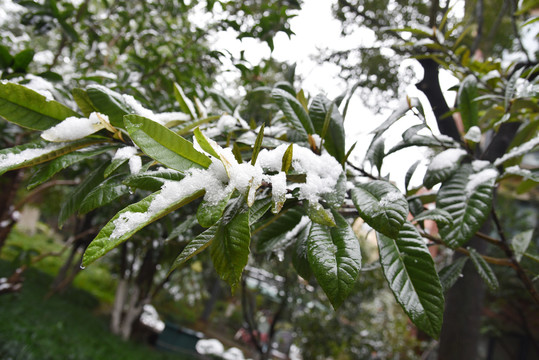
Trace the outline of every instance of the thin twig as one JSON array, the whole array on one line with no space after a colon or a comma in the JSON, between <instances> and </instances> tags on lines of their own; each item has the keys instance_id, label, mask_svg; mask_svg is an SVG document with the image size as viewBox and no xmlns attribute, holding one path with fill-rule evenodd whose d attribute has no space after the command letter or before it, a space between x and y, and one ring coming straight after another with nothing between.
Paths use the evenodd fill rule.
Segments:
<instances>
[{"instance_id":1,"label":"thin twig","mask_svg":"<svg viewBox=\"0 0 539 360\"><path fill-rule=\"evenodd\" d=\"M380 180L380 178L373 175L369 173L362 168L359 167L355 165L349 161L347 161L347 164L354 169L358 171L364 176L374 180Z\"/></svg>"},{"instance_id":2,"label":"thin twig","mask_svg":"<svg viewBox=\"0 0 539 360\"><path fill-rule=\"evenodd\" d=\"M508 259L498 258L488 256L480 254L480 255L486 262L497 265L510 267L515 268L514 263ZM448 245L441 239L437 237L424 232L420 232L420 235L436 243L437 244L442 245L448 247ZM467 249L460 247L453 249L456 251L466 255L466 256L470 256L470 252Z\"/></svg>"}]
</instances>

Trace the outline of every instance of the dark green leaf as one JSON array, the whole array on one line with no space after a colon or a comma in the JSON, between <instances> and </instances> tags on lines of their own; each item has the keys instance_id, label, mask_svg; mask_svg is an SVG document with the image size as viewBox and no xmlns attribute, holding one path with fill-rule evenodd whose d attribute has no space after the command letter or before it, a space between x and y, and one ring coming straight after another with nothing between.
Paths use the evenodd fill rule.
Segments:
<instances>
[{"instance_id":1,"label":"dark green leaf","mask_svg":"<svg viewBox=\"0 0 539 360\"><path fill-rule=\"evenodd\" d=\"M109 178L104 181L96 187L91 190L83 199L79 207L79 214L85 214L99 207L109 204L115 200L129 193L129 188L120 181L124 176L120 174Z\"/></svg>"},{"instance_id":2,"label":"dark green leaf","mask_svg":"<svg viewBox=\"0 0 539 360\"><path fill-rule=\"evenodd\" d=\"M291 231L300 223L301 219L305 214L301 210L294 208L284 210L270 219L254 231L257 233L257 251L262 252L271 251L275 245L281 242L286 238L287 234Z\"/></svg>"},{"instance_id":3,"label":"dark green leaf","mask_svg":"<svg viewBox=\"0 0 539 360\"><path fill-rule=\"evenodd\" d=\"M169 274L176 269L184 264L190 259L203 251L210 246L217 233L219 229L219 224L214 225L197 236L186 246L175 260L169 271Z\"/></svg>"},{"instance_id":4,"label":"dark green leaf","mask_svg":"<svg viewBox=\"0 0 539 360\"><path fill-rule=\"evenodd\" d=\"M239 284L243 270L247 263L250 250L250 237L249 210L245 207L241 207L233 216L225 214L221 222L214 239L211 244L210 249L210 254L215 268L220 277L230 285L233 292ZM232 216L229 221L229 216Z\"/></svg>"},{"instance_id":5,"label":"dark green leaf","mask_svg":"<svg viewBox=\"0 0 539 360\"><path fill-rule=\"evenodd\" d=\"M106 178L108 177L123 165L129 161L129 158L116 158L118 159L113 159L104 172L104 177Z\"/></svg>"},{"instance_id":6,"label":"dark green leaf","mask_svg":"<svg viewBox=\"0 0 539 360\"><path fill-rule=\"evenodd\" d=\"M35 51L31 49L25 49L14 56L14 60L12 68L13 68L14 72L21 72L25 73L26 72L29 65L32 61L35 53Z\"/></svg>"},{"instance_id":7,"label":"dark green leaf","mask_svg":"<svg viewBox=\"0 0 539 360\"><path fill-rule=\"evenodd\" d=\"M125 129L123 120L123 116L133 112L125 101L122 95L103 86L99 85L90 85L86 91L87 97L85 100L90 100L93 107L102 113L107 115L112 126Z\"/></svg>"},{"instance_id":8,"label":"dark green leaf","mask_svg":"<svg viewBox=\"0 0 539 360\"><path fill-rule=\"evenodd\" d=\"M313 274L308 258L308 243L310 231L312 224L308 223L298 235L294 244L292 256L292 262L295 269L300 276L307 280L311 278Z\"/></svg>"},{"instance_id":9,"label":"dark green leaf","mask_svg":"<svg viewBox=\"0 0 539 360\"><path fill-rule=\"evenodd\" d=\"M435 185L446 180L454 174L459 167L461 161L467 153L461 149L447 149L434 157L428 167L423 180L424 185L429 189Z\"/></svg>"},{"instance_id":10,"label":"dark green leaf","mask_svg":"<svg viewBox=\"0 0 539 360\"><path fill-rule=\"evenodd\" d=\"M379 137L374 139L367 151L366 158L370 163L374 167L375 165L378 170L378 173L381 174L381 169L385 155L385 141L383 137Z\"/></svg>"},{"instance_id":11,"label":"dark green leaf","mask_svg":"<svg viewBox=\"0 0 539 360\"><path fill-rule=\"evenodd\" d=\"M202 149L211 155L217 158L218 159L220 159L220 155L215 151L214 146L211 145L208 138L202 133L198 127L196 128L195 128L193 133L198 143Z\"/></svg>"},{"instance_id":12,"label":"dark green leaf","mask_svg":"<svg viewBox=\"0 0 539 360\"><path fill-rule=\"evenodd\" d=\"M418 160L409 168L405 175L405 189L407 192L410 182L410 181L417 167L420 163L422 161Z\"/></svg>"},{"instance_id":13,"label":"dark green leaf","mask_svg":"<svg viewBox=\"0 0 539 360\"><path fill-rule=\"evenodd\" d=\"M459 87L458 96L458 106L461 116L464 127L466 133L472 126L477 126L478 122L478 103L474 100L478 96L477 87L477 80L474 75L468 75L463 81Z\"/></svg>"},{"instance_id":14,"label":"dark green leaf","mask_svg":"<svg viewBox=\"0 0 539 360\"><path fill-rule=\"evenodd\" d=\"M481 278L485 281L490 290L494 291L498 289L499 283L493 271L489 265L481 255L473 248L468 247L469 254L473 264Z\"/></svg>"},{"instance_id":15,"label":"dark green leaf","mask_svg":"<svg viewBox=\"0 0 539 360\"><path fill-rule=\"evenodd\" d=\"M436 201L436 207L450 213L453 219L453 224L440 226L440 234L443 240L452 247L459 247L466 243L480 228L487 218L491 208L493 193L493 187L495 178L489 178L485 181L474 184L472 178L474 180L472 166L467 164L462 166L449 180L444 183L438 193ZM493 169L486 169L485 171L496 171Z\"/></svg>"},{"instance_id":16,"label":"dark green leaf","mask_svg":"<svg viewBox=\"0 0 539 360\"><path fill-rule=\"evenodd\" d=\"M84 160L101 154L116 148L113 146L107 146L96 149L84 151L78 151L72 152L57 158L40 168L34 173L30 180L27 188L32 189L46 181L60 171L74 164Z\"/></svg>"},{"instance_id":17,"label":"dark green leaf","mask_svg":"<svg viewBox=\"0 0 539 360\"><path fill-rule=\"evenodd\" d=\"M71 116L80 117L80 115L67 107L55 101L50 101L40 94L21 85L9 83L0 83L0 116L22 127L34 130L45 130L59 123L66 118Z\"/></svg>"},{"instance_id":18,"label":"dark green leaf","mask_svg":"<svg viewBox=\"0 0 539 360\"><path fill-rule=\"evenodd\" d=\"M328 206L334 209L340 208L344 201L346 196L346 184L347 180L346 176L343 171L339 176L333 192L323 194L322 197L326 202Z\"/></svg>"},{"instance_id":19,"label":"dark green leaf","mask_svg":"<svg viewBox=\"0 0 539 360\"><path fill-rule=\"evenodd\" d=\"M87 175L83 181L70 193L66 201L62 205L58 218L58 225L61 227L67 219L70 216L76 212L80 207L80 205L89 192L99 185L104 179L103 173L107 163L102 163L100 166Z\"/></svg>"},{"instance_id":20,"label":"dark green leaf","mask_svg":"<svg viewBox=\"0 0 539 360\"><path fill-rule=\"evenodd\" d=\"M439 147L443 147L447 148L449 147L453 147L457 144L453 140L449 140L444 138L442 139L437 139L433 137L421 135L416 134L406 141L399 142L395 145L388 151L387 150L386 156L395 152L399 150L413 146Z\"/></svg>"},{"instance_id":21,"label":"dark green leaf","mask_svg":"<svg viewBox=\"0 0 539 360\"><path fill-rule=\"evenodd\" d=\"M423 221L428 219L436 221L439 224L451 225L452 223L452 218L451 214L444 210L434 208L436 209L427 210L422 212L418 215L414 217L414 221Z\"/></svg>"},{"instance_id":22,"label":"dark green leaf","mask_svg":"<svg viewBox=\"0 0 539 360\"><path fill-rule=\"evenodd\" d=\"M331 211L329 209L325 209L320 203L316 202L308 202L306 208L307 206L307 214L312 221L319 224L328 226L332 227L336 225L335 220L332 215Z\"/></svg>"},{"instance_id":23,"label":"dark green leaf","mask_svg":"<svg viewBox=\"0 0 539 360\"><path fill-rule=\"evenodd\" d=\"M355 206L363 220L374 229L379 232L393 238L397 236L408 214L408 203L404 197L395 186L385 181L376 180L371 182L359 185L356 189L352 189L351 194Z\"/></svg>"},{"instance_id":24,"label":"dark green leaf","mask_svg":"<svg viewBox=\"0 0 539 360\"><path fill-rule=\"evenodd\" d=\"M307 247L309 264L318 282L328 297L334 308L337 309L351 292L353 288L361 267L361 253L358 240L350 226L346 221L337 211L333 211L333 215L336 223L336 227L329 227L319 224L313 223L310 230Z\"/></svg>"},{"instance_id":25,"label":"dark green leaf","mask_svg":"<svg viewBox=\"0 0 539 360\"><path fill-rule=\"evenodd\" d=\"M445 294L456 282L461 276L462 270L465 264L468 259L467 257L460 257L455 261L451 264L445 267L439 272L439 276L443 289Z\"/></svg>"},{"instance_id":26,"label":"dark green leaf","mask_svg":"<svg viewBox=\"0 0 539 360\"><path fill-rule=\"evenodd\" d=\"M127 177L123 182L127 186L144 190L152 191L156 191L161 188L165 181L179 181L184 178L183 174L178 172L164 169L160 170L143 172L137 174L133 174Z\"/></svg>"},{"instance_id":27,"label":"dark green leaf","mask_svg":"<svg viewBox=\"0 0 539 360\"><path fill-rule=\"evenodd\" d=\"M85 138L74 142L50 143L43 140L39 140L10 148L0 150L0 175L10 170L32 166L52 160L66 154L97 143L103 142L103 139L93 138Z\"/></svg>"},{"instance_id":28,"label":"dark green leaf","mask_svg":"<svg viewBox=\"0 0 539 360\"><path fill-rule=\"evenodd\" d=\"M343 123L343 119L339 111L337 106L331 106L332 102L323 95L320 94L315 97L309 109L309 113L314 129L323 139L325 149L341 163L345 157L345 140ZM327 127L328 130L324 131L324 123Z\"/></svg>"},{"instance_id":29,"label":"dark green leaf","mask_svg":"<svg viewBox=\"0 0 539 360\"><path fill-rule=\"evenodd\" d=\"M292 126L300 135L303 140L307 140L307 134L313 134L315 133L313 125L309 116L304 108L298 100L287 92L281 89L274 89L271 94L272 97L284 114L286 119L289 121Z\"/></svg>"},{"instance_id":30,"label":"dark green leaf","mask_svg":"<svg viewBox=\"0 0 539 360\"><path fill-rule=\"evenodd\" d=\"M231 193L227 196L226 196L216 204L205 201L207 200L202 201L197 210L196 216L198 221L200 225L207 228L215 224L221 217L233 193Z\"/></svg>"},{"instance_id":31,"label":"dark green leaf","mask_svg":"<svg viewBox=\"0 0 539 360\"><path fill-rule=\"evenodd\" d=\"M250 225L257 223L259 219L261 219L270 208L272 204L272 198L270 197L264 197L262 198L258 198L254 203L249 209L250 213Z\"/></svg>"},{"instance_id":32,"label":"dark green leaf","mask_svg":"<svg viewBox=\"0 0 539 360\"><path fill-rule=\"evenodd\" d=\"M397 301L403 308L414 324L434 338L438 338L441 330L444 307L444 299L442 287L434 266L434 262L423 240L412 224L406 222L397 236L393 239L377 232L380 260L385 277Z\"/></svg>"},{"instance_id":33,"label":"dark green leaf","mask_svg":"<svg viewBox=\"0 0 539 360\"><path fill-rule=\"evenodd\" d=\"M133 141L149 156L161 163L173 169L180 171L184 171L192 167L207 168L211 164L211 160L205 155L195 150L193 144L165 127L153 121L137 115L127 115L125 118L126 127Z\"/></svg>"},{"instance_id":34,"label":"dark green leaf","mask_svg":"<svg viewBox=\"0 0 539 360\"><path fill-rule=\"evenodd\" d=\"M79 88L73 88L72 93L73 97L79 108L81 110L85 117L89 117L92 112L96 112L97 110L94 106L87 93L83 90Z\"/></svg>"},{"instance_id":35,"label":"dark green leaf","mask_svg":"<svg viewBox=\"0 0 539 360\"><path fill-rule=\"evenodd\" d=\"M105 255L107 253L127 240L142 228L186 204L203 195L205 191L199 191L185 196L170 204L169 206L154 213L149 213L148 210L152 202L159 194L159 192L154 193L136 203L130 205L119 212L110 220L91 243L86 250L83 257L82 266L86 266ZM128 228L118 234L114 235L117 226L116 222L123 225L128 216L140 218L135 227Z\"/></svg>"}]
</instances>

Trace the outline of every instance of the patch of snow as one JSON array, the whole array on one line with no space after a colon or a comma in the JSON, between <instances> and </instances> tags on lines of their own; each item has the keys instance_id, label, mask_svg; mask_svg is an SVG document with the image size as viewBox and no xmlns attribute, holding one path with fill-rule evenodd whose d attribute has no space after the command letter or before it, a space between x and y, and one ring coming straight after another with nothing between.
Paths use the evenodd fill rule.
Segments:
<instances>
[{"instance_id":1,"label":"patch of snow","mask_svg":"<svg viewBox=\"0 0 539 360\"><path fill-rule=\"evenodd\" d=\"M145 325L154 330L158 332L162 332L165 327L165 323L160 319L158 314L155 308L151 304L147 304L143 306L143 311L140 317L140 321Z\"/></svg>"},{"instance_id":2,"label":"patch of snow","mask_svg":"<svg viewBox=\"0 0 539 360\"><path fill-rule=\"evenodd\" d=\"M123 147L117 150L115 154L112 159L112 160L121 159L129 159L134 156L138 152L137 148L130 146L126 147Z\"/></svg>"},{"instance_id":3,"label":"patch of snow","mask_svg":"<svg viewBox=\"0 0 539 360\"><path fill-rule=\"evenodd\" d=\"M35 159L46 154L57 150L64 146L64 144L49 144L42 148L32 148L26 149L16 154L14 153L0 154L0 168L6 168L14 165L18 165L30 160Z\"/></svg>"},{"instance_id":4,"label":"patch of snow","mask_svg":"<svg viewBox=\"0 0 539 360\"><path fill-rule=\"evenodd\" d=\"M305 228L310 221L310 218L307 216L302 216L299 223L291 230L289 231L285 234L285 240L291 240L295 239L300 232Z\"/></svg>"},{"instance_id":5,"label":"patch of snow","mask_svg":"<svg viewBox=\"0 0 539 360\"><path fill-rule=\"evenodd\" d=\"M41 77L31 74L26 74L24 77L20 77L11 79L11 82L18 83L38 93L43 96L49 101L53 101L54 99L53 93L57 92L54 85L50 82Z\"/></svg>"},{"instance_id":6,"label":"patch of snow","mask_svg":"<svg viewBox=\"0 0 539 360\"><path fill-rule=\"evenodd\" d=\"M182 112L176 112L154 113L153 111L142 106L142 104L132 96L124 94L122 97L124 101L137 115L142 116L160 124L164 126L171 122L176 121L186 121L190 120L190 116Z\"/></svg>"},{"instance_id":7,"label":"patch of snow","mask_svg":"<svg viewBox=\"0 0 539 360\"><path fill-rule=\"evenodd\" d=\"M521 168L517 165L509 167L508 166L505 170L505 173L508 174L518 175L524 177L526 177L532 175L532 173L530 170Z\"/></svg>"},{"instance_id":8,"label":"patch of snow","mask_svg":"<svg viewBox=\"0 0 539 360\"><path fill-rule=\"evenodd\" d=\"M475 172L477 172L490 165L490 162L486 160L473 160L471 164L474 171Z\"/></svg>"},{"instance_id":9,"label":"patch of snow","mask_svg":"<svg viewBox=\"0 0 539 360\"><path fill-rule=\"evenodd\" d=\"M9 225L11 222L11 220L7 219L0 222L0 228L4 228L8 226L9 226Z\"/></svg>"},{"instance_id":10,"label":"patch of snow","mask_svg":"<svg viewBox=\"0 0 539 360\"><path fill-rule=\"evenodd\" d=\"M316 146L316 148L320 148L321 141L321 137L317 134L311 134L311 138L312 138Z\"/></svg>"},{"instance_id":11,"label":"patch of snow","mask_svg":"<svg viewBox=\"0 0 539 360\"><path fill-rule=\"evenodd\" d=\"M214 355L221 356L224 352L224 347L222 343L218 340L216 339L202 339L197 342L195 347L197 352L200 354L205 355Z\"/></svg>"},{"instance_id":12,"label":"patch of snow","mask_svg":"<svg viewBox=\"0 0 539 360\"><path fill-rule=\"evenodd\" d=\"M481 136L482 136L480 128L477 126L472 126L468 131L464 137L465 139L475 143L479 143L481 140Z\"/></svg>"},{"instance_id":13,"label":"patch of snow","mask_svg":"<svg viewBox=\"0 0 539 360\"><path fill-rule=\"evenodd\" d=\"M235 347L231 347L233 348L230 348L222 354L222 356L223 360L243 360L245 359L243 354L241 350Z\"/></svg>"},{"instance_id":14,"label":"patch of snow","mask_svg":"<svg viewBox=\"0 0 539 360\"><path fill-rule=\"evenodd\" d=\"M402 194L400 192L394 191L392 192L390 192L383 196L380 201L379 204L381 207L386 207L391 203L397 200L402 198Z\"/></svg>"},{"instance_id":15,"label":"patch of snow","mask_svg":"<svg viewBox=\"0 0 539 360\"><path fill-rule=\"evenodd\" d=\"M68 117L58 124L44 131L41 135L42 138L48 141L54 142L71 141L80 139L92 134L104 128L102 121L97 117L100 116L105 122L109 122L107 116L93 112L89 118Z\"/></svg>"},{"instance_id":16,"label":"patch of snow","mask_svg":"<svg viewBox=\"0 0 539 360\"><path fill-rule=\"evenodd\" d=\"M460 161L466 154L466 151L462 149L455 149L451 148L453 149L448 149L436 155L432 160L428 167L428 171L439 170L456 166Z\"/></svg>"},{"instance_id":17,"label":"patch of snow","mask_svg":"<svg viewBox=\"0 0 539 360\"><path fill-rule=\"evenodd\" d=\"M502 164L506 161L513 158L518 157L527 153L533 150L539 143L539 136L536 137L524 143L518 147L512 149L502 157L497 159L494 163L495 166L498 166Z\"/></svg>"},{"instance_id":18,"label":"patch of snow","mask_svg":"<svg viewBox=\"0 0 539 360\"><path fill-rule=\"evenodd\" d=\"M483 170L478 173L472 174L468 177L468 182L465 188L466 193L470 196L473 191L479 186L484 184L489 183L489 185L493 185L498 175L498 171L492 168L488 168Z\"/></svg>"},{"instance_id":19,"label":"patch of snow","mask_svg":"<svg viewBox=\"0 0 539 360\"><path fill-rule=\"evenodd\" d=\"M130 170L131 174L138 174L140 171L142 167L142 161L140 157L135 155L135 156L130 157L128 163Z\"/></svg>"},{"instance_id":20,"label":"patch of snow","mask_svg":"<svg viewBox=\"0 0 539 360\"><path fill-rule=\"evenodd\" d=\"M238 120L234 117L230 115L222 115L216 124L217 129L222 133L220 134L226 133L235 127L238 122Z\"/></svg>"},{"instance_id":21,"label":"patch of snow","mask_svg":"<svg viewBox=\"0 0 539 360\"><path fill-rule=\"evenodd\" d=\"M287 191L286 186L287 185L286 180L286 174L283 172L279 172L278 174L269 176L269 180L272 185L272 196L273 202L280 202L285 196Z\"/></svg>"}]
</instances>

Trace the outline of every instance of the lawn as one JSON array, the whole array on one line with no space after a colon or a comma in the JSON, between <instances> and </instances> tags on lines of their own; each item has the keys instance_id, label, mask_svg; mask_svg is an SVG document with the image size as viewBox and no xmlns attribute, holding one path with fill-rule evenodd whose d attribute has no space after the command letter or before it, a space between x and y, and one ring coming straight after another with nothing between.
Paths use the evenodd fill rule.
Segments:
<instances>
[{"instance_id":1,"label":"lawn","mask_svg":"<svg viewBox=\"0 0 539 360\"><path fill-rule=\"evenodd\" d=\"M55 272L63 262L61 257L51 257L41 261L24 273L23 289L18 293L0 295L0 359L5 360L12 359L16 360L37 359L41 360L54 359L127 359L131 360L144 359L183 359L177 354L168 354L160 352L147 345L131 342L126 342L110 333L108 327L108 318L102 314L102 304L106 306L113 293L114 281L106 271L97 266L83 271L77 278L74 285L61 294L56 294L49 298L45 299ZM32 248L41 253L58 250L62 245L42 234L37 234L30 239L23 234L14 231L2 251L0 262L0 277L8 277L16 267L13 260L17 253Z\"/></svg>"}]
</instances>

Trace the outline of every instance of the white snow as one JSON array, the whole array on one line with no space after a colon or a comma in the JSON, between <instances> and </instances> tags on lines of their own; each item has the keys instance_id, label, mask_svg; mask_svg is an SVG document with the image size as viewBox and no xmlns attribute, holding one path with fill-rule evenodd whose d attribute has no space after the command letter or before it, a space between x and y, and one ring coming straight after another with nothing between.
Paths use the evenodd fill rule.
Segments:
<instances>
[{"instance_id":1,"label":"white snow","mask_svg":"<svg viewBox=\"0 0 539 360\"><path fill-rule=\"evenodd\" d=\"M509 167L508 166L505 170L506 175L507 174L511 174L518 175L524 177L530 176L532 173L530 170L521 168L517 165Z\"/></svg>"},{"instance_id":2,"label":"white snow","mask_svg":"<svg viewBox=\"0 0 539 360\"><path fill-rule=\"evenodd\" d=\"M216 125L217 129L222 133L226 133L228 132L235 127L238 122L236 118L230 115L224 115L222 116L221 116Z\"/></svg>"},{"instance_id":3,"label":"white snow","mask_svg":"<svg viewBox=\"0 0 539 360\"><path fill-rule=\"evenodd\" d=\"M269 176L269 180L272 185L272 199L274 203L284 202L287 190L286 187L286 174L283 172L279 172L278 174Z\"/></svg>"},{"instance_id":4,"label":"white snow","mask_svg":"<svg viewBox=\"0 0 539 360\"><path fill-rule=\"evenodd\" d=\"M512 149L502 157L497 159L494 163L495 166L498 166L502 164L506 161L513 158L523 155L528 152L533 150L533 148L539 145L539 136L536 137L524 143L518 147Z\"/></svg>"},{"instance_id":5,"label":"white snow","mask_svg":"<svg viewBox=\"0 0 539 360\"><path fill-rule=\"evenodd\" d=\"M429 171L435 170L439 170L452 167L456 165L466 153L466 151L462 149L456 149L452 148L444 151L436 155L432 160L428 167Z\"/></svg>"},{"instance_id":6,"label":"white snow","mask_svg":"<svg viewBox=\"0 0 539 360\"><path fill-rule=\"evenodd\" d=\"M42 138L48 141L54 142L71 141L80 139L92 134L104 128L105 127L102 121L109 123L108 117L104 114L91 113L89 118L68 117L58 124L44 131L41 135ZM101 117L101 121L99 117Z\"/></svg>"},{"instance_id":7,"label":"white snow","mask_svg":"<svg viewBox=\"0 0 539 360\"><path fill-rule=\"evenodd\" d=\"M200 190L205 190L204 199L210 203L216 204L235 190L248 194L247 202L250 207L255 199L256 190L265 182L275 186L272 195L280 199L287 192L286 175L281 172L276 175L264 174L265 170L272 172L280 171L282 164L282 155L288 146L282 145L273 151L264 150L259 153L258 162L254 165L247 163L239 164L233 156L230 148L222 148L216 144L221 160L213 158L212 163L208 169L190 169L181 181L166 181L163 185L160 192L150 204L146 212L126 212L120 215L114 222L115 228L110 237L113 239L118 238L135 229L141 224L149 221L156 215L178 201ZM291 185L300 189L299 198L317 202L322 194L332 192L342 171L340 164L332 157L326 154L319 156L315 154L309 149L294 145L292 164L296 172L307 174L305 183Z\"/></svg>"},{"instance_id":8,"label":"white snow","mask_svg":"<svg viewBox=\"0 0 539 360\"><path fill-rule=\"evenodd\" d=\"M145 325L158 332L162 332L165 327L165 323L160 319L155 307L149 304L143 305L143 311L140 317L140 321Z\"/></svg>"},{"instance_id":9,"label":"white snow","mask_svg":"<svg viewBox=\"0 0 539 360\"><path fill-rule=\"evenodd\" d=\"M468 177L468 181L465 190L469 197L473 191L479 186L486 183L491 183L488 185L493 185L495 180L498 175L498 171L492 168L488 168L483 170L478 173L472 174Z\"/></svg>"},{"instance_id":10,"label":"white snow","mask_svg":"<svg viewBox=\"0 0 539 360\"><path fill-rule=\"evenodd\" d=\"M129 159L137 153L137 148L130 146L126 147L123 147L117 150L112 160L121 159Z\"/></svg>"},{"instance_id":11,"label":"white snow","mask_svg":"<svg viewBox=\"0 0 539 360\"><path fill-rule=\"evenodd\" d=\"M396 191L392 191L394 192L390 192L383 196L380 201L379 204L381 207L385 207L396 200L400 199L402 198L402 194Z\"/></svg>"},{"instance_id":12,"label":"white snow","mask_svg":"<svg viewBox=\"0 0 539 360\"><path fill-rule=\"evenodd\" d=\"M480 128L477 126L472 126L468 131L464 137L465 139L475 143L477 143L481 141L481 136L482 136Z\"/></svg>"},{"instance_id":13,"label":"white snow","mask_svg":"<svg viewBox=\"0 0 539 360\"><path fill-rule=\"evenodd\" d=\"M490 162L486 160L473 160L471 164L474 171L477 172L481 170L487 166L490 165Z\"/></svg>"},{"instance_id":14,"label":"white snow","mask_svg":"<svg viewBox=\"0 0 539 360\"><path fill-rule=\"evenodd\" d=\"M128 165L129 165L131 174L138 174L140 171L142 167L142 161L140 157L135 155L129 158Z\"/></svg>"},{"instance_id":15,"label":"white snow","mask_svg":"<svg viewBox=\"0 0 539 360\"><path fill-rule=\"evenodd\" d=\"M204 355L214 355L221 356L224 352L224 347L223 345L219 340L215 339L202 339L197 342L195 347L198 353Z\"/></svg>"},{"instance_id":16,"label":"white snow","mask_svg":"<svg viewBox=\"0 0 539 360\"><path fill-rule=\"evenodd\" d=\"M295 239L300 232L305 228L310 221L309 217L304 215L300 220L300 221L292 230L288 231L285 235L285 239L287 240L291 240Z\"/></svg>"},{"instance_id":17,"label":"white snow","mask_svg":"<svg viewBox=\"0 0 539 360\"><path fill-rule=\"evenodd\" d=\"M14 165L18 165L30 160L35 159L46 154L54 151L59 149L65 145L63 144L49 144L43 148L34 148L26 149L17 154L14 153L0 154L0 168L5 168L10 167Z\"/></svg>"},{"instance_id":18,"label":"white snow","mask_svg":"<svg viewBox=\"0 0 539 360\"><path fill-rule=\"evenodd\" d=\"M124 94L122 97L124 101L137 115L142 116L160 124L166 127L168 123L175 121L186 121L190 120L190 116L182 112L174 112L156 113L142 106L140 102L136 100L133 96Z\"/></svg>"}]
</instances>

